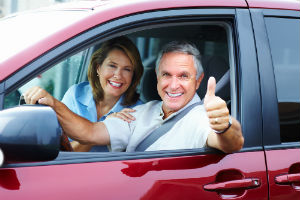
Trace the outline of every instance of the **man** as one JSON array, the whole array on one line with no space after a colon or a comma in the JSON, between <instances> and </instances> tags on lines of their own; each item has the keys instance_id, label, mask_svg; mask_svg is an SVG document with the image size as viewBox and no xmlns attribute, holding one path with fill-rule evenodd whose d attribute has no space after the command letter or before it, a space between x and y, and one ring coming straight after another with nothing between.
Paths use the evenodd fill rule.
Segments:
<instances>
[{"instance_id":1,"label":"man","mask_svg":"<svg viewBox=\"0 0 300 200\"><path fill-rule=\"evenodd\" d=\"M27 103L34 103L38 100L39 104L45 104L51 106L56 112L59 120L66 134L73 139L78 141L83 144L98 145L110 145L112 151L135 151L136 147L153 131L191 105L201 101L196 92L204 76L201 64L199 59L200 55L199 51L191 44L184 42L171 42L164 47L158 58L156 69L158 83L157 84L157 89L162 101L152 101L134 108L137 111L132 114L136 120L128 122L115 117L111 117L102 122L93 123L80 117L73 113L62 103L43 90L33 92L29 92L24 95ZM198 105L193 108L183 117L166 133L146 149L148 151L177 149L200 148L206 145L223 151L227 153L236 151L242 148L244 140L239 122L229 115L229 111L224 100L215 96L215 90L216 84L215 79L211 77L208 82L208 87L204 102L204 105Z\"/></svg>"}]
</instances>

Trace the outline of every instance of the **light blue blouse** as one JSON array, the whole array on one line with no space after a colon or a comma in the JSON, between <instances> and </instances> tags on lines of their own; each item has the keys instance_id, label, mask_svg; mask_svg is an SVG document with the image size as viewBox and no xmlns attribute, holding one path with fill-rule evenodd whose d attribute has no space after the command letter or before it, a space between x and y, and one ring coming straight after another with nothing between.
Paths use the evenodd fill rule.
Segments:
<instances>
[{"instance_id":1,"label":"light blue blouse","mask_svg":"<svg viewBox=\"0 0 300 200\"><path fill-rule=\"evenodd\" d=\"M62 101L70 110L79 115L87 119L92 122L96 122L97 120L97 113L96 106L95 102L93 98L92 89L89 83L90 82L81 82L83 83L76 84L70 87L65 94L62 100ZM110 114L116 112L118 112L125 108L130 108L144 103L140 100L138 100L135 105L129 106L124 106L121 104L123 100L124 96L121 96L121 97L110 111L105 115L101 117L99 121L103 121ZM89 151L108 151L107 147L105 146L95 146Z\"/></svg>"}]
</instances>

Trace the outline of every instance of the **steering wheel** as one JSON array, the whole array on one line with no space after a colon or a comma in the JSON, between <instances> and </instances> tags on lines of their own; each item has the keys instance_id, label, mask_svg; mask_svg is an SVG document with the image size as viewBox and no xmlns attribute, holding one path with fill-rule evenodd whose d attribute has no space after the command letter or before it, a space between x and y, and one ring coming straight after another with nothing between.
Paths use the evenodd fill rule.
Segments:
<instances>
[{"instance_id":1,"label":"steering wheel","mask_svg":"<svg viewBox=\"0 0 300 200\"><path fill-rule=\"evenodd\" d=\"M64 132L63 130L60 140L60 150L63 151L67 151L71 152L74 151L69 140L69 139Z\"/></svg>"}]
</instances>

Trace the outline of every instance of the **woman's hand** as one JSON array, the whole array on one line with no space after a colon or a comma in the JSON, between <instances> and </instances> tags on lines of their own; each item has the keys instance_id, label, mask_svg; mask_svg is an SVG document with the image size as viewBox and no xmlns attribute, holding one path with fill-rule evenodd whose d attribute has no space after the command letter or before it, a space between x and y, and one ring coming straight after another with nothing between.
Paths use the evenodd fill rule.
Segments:
<instances>
[{"instance_id":1,"label":"woman's hand","mask_svg":"<svg viewBox=\"0 0 300 200\"><path fill-rule=\"evenodd\" d=\"M37 86L33 87L28 90L23 94L25 102L28 104L36 104L37 102L40 104L47 105L51 107L55 106L54 105L54 101L55 101L54 97L49 94L48 92L41 88Z\"/></svg>"},{"instance_id":2,"label":"woman's hand","mask_svg":"<svg viewBox=\"0 0 300 200\"><path fill-rule=\"evenodd\" d=\"M135 117L130 114L131 112L135 112L135 110L130 108L124 108L123 110L119 112L113 113L107 116L108 117L116 117L121 119L129 123L130 123L130 122L135 120Z\"/></svg>"}]
</instances>

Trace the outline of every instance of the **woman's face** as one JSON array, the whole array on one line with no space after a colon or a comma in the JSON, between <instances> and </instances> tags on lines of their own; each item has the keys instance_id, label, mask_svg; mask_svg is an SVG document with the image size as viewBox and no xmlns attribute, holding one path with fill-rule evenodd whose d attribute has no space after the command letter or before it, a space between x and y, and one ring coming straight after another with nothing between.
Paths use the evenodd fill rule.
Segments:
<instances>
[{"instance_id":1,"label":"woman's face","mask_svg":"<svg viewBox=\"0 0 300 200\"><path fill-rule=\"evenodd\" d=\"M111 97L115 98L119 98L129 87L131 83L134 69L132 64L128 56L121 50L117 49L112 49L108 54L101 66L98 67L97 72L99 77L100 83L104 91L104 97L107 98L111 98Z\"/></svg>"}]
</instances>

